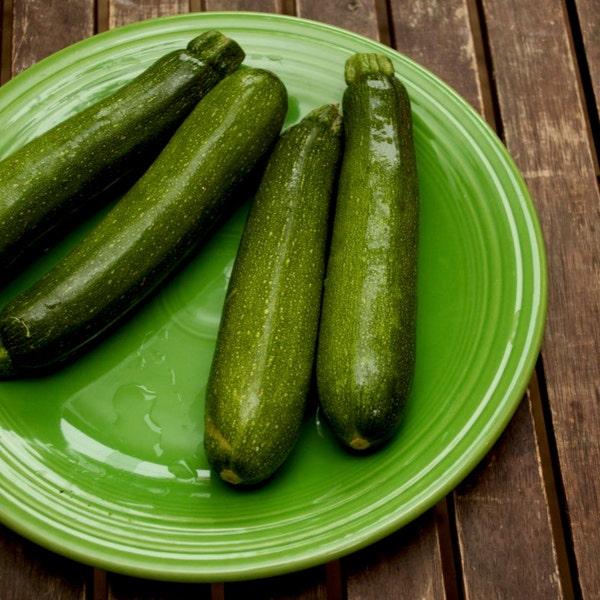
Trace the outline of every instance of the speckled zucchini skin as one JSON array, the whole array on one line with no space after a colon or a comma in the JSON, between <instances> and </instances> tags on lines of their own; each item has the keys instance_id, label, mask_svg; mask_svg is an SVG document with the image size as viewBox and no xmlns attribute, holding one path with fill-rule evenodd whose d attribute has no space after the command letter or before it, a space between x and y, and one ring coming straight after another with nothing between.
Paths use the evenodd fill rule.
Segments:
<instances>
[{"instance_id":1,"label":"speckled zucchini skin","mask_svg":"<svg viewBox=\"0 0 600 600\"><path fill-rule=\"evenodd\" d=\"M348 59L345 72L347 85L343 100L345 148L326 276L317 360L317 387L322 410L334 433L344 446L356 451L374 448L389 439L397 431L412 384L416 348L417 271L419 193L409 97L404 87L395 76L393 65L383 54L357 54Z\"/></svg>"},{"instance_id":2,"label":"speckled zucchini skin","mask_svg":"<svg viewBox=\"0 0 600 600\"><path fill-rule=\"evenodd\" d=\"M230 206L229 192L247 176L272 146L280 132L287 110L287 93L283 84L273 73L258 69L243 68L229 75L204 97L180 127L150 168L79 245L34 285L8 303L0 312L0 379L46 372L82 351L99 335L122 318L139 302L151 292L203 241Z\"/></svg>"},{"instance_id":3,"label":"speckled zucchini skin","mask_svg":"<svg viewBox=\"0 0 600 600\"><path fill-rule=\"evenodd\" d=\"M268 479L283 463L297 440L304 415L314 361L325 262L328 220L333 187L341 150L341 121L336 106L327 105L310 113L298 124L284 132L270 158L246 224L230 280L206 393L204 447L210 465L227 482L244 486L256 485Z\"/></svg>"},{"instance_id":4,"label":"speckled zucchini skin","mask_svg":"<svg viewBox=\"0 0 600 600\"><path fill-rule=\"evenodd\" d=\"M91 211L102 197L99 193L131 170L139 173L151 163L176 129L197 103L216 83L239 66L245 55L238 44L216 31L208 31L193 39L186 48L167 54L130 82L109 96L77 113L31 141L0 162L0 277L11 273L29 257L33 257L63 229L66 218L80 210Z\"/></svg>"}]
</instances>

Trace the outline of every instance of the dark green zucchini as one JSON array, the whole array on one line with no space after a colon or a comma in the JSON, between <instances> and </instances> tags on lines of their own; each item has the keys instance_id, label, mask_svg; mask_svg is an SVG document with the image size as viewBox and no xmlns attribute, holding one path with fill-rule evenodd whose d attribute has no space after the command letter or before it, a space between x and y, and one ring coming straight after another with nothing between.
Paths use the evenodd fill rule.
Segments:
<instances>
[{"instance_id":1,"label":"dark green zucchini","mask_svg":"<svg viewBox=\"0 0 600 600\"><path fill-rule=\"evenodd\" d=\"M417 275L419 194L410 100L405 88L396 77L390 60L381 54L355 54L347 60L345 74L347 85L343 99L345 145L327 269L319 337L317 364L317 385L321 408L335 435L348 448L359 451L377 447L394 435L398 428L412 386L416 346Z\"/></svg>"},{"instance_id":2,"label":"dark green zucchini","mask_svg":"<svg viewBox=\"0 0 600 600\"><path fill-rule=\"evenodd\" d=\"M175 130L207 91L242 62L244 54L239 45L216 31L208 31L193 39L185 49L174 51L164 56L142 73L112 94L67 119L28 143L0 162L0 277L5 278L30 257L34 257L64 226L65 220L80 210L90 212L102 196L100 192L132 170L140 174L153 160Z\"/></svg>"},{"instance_id":3,"label":"dark green zucchini","mask_svg":"<svg viewBox=\"0 0 600 600\"><path fill-rule=\"evenodd\" d=\"M230 191L247 176L271 148L280 132L287 110L287 92L282 82L271 72L258 69L243 68L226 77L204 97L176 132L154 163L128 192L72 251L34 285L12 300L0 312L0 379L44 373L75 357L151 292L202 242L231 205Z\"/></svg>"},{"instance_id":4,"label":"dark green zucchini","mask_svg":"<svg viewBox=\"0 0 600 600\"><path fill-rule=\"evenodd\" d=\"M228 288L206 394L204 446L210 465L226 482L247 486L263 482L279 468L291 451L298 437L305 410L313 366L325 264L328 221L333 186L341 150L341 120L336 106L327 105L310 113L298 124L284 132L270 157L245 227Z\"/></svg>"}]
</instances>

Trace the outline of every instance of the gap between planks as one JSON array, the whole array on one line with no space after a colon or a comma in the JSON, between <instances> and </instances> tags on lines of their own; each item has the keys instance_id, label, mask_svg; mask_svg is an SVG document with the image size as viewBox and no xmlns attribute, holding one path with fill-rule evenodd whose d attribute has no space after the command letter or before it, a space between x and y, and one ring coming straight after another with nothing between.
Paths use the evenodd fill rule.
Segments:
<instances>
[{"instance_id":1,"label":"gap between planks","mask_svg":"<svg viewBox=\"0 0 600 600\"><path fill-rule=\"evenodd\" d=\"M483 117L498 136L502 138L500 110L497 100L497 92L494 85L493 76L493 67L487 29L481 0L467 0L468 14L473 40L475 59L477 63L476 71L478 76L483 110Z\"/></svg>"},{"instance_id":2,"label":"gap between planks","mask_svg":"<svg viewBox=\"0 0 600 600\"><path fill-rule=\"evenodd\" d=\"M570 41L576 61L576 65L581 91L581 96L583 104L583 111L586 116L590 141L590 147L594 149L594 165L596 176L600 181L600 115L597 109L597 104L600 105L600 98L595 98L595 94L591 72L587 57L580 19L575 0L564 0L565 19L567 23L566 29L570 32Z\"/></svg>"},{"instance_id":3,"label":"gap between planks","mask_svg":"<svg viewBox=\"0 0 600 600\"><path fill-rule=\"evenodd\" d=\"M550 520L555 546L557 564L565 600L573 600L581 596L581 592L578 588L577 570L566 510L566 499L558 461L558 452L554 438L550 412L545 384L543 362L540 356L528 390L530 397L532 414L535 431L536 441L540 458L543 481L547 500Z\"/></svg>"}]
</instances>

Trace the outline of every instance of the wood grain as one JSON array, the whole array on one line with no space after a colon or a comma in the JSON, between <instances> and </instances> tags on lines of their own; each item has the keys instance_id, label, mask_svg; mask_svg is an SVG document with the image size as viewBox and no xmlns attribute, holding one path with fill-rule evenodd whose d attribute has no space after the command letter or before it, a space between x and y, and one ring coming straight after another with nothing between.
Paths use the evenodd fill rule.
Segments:
<instances>
[{"instance_id":1,"label":"wood grain","mask_svg":"<svg viewBox=\"0 0 600 600\"><path fill-rule=\"evenodd\" d=\"M298 16L338 26L376 40L380 39L377 7L376 3L363 0L337 0L333 2L316 2L312 0L297 0L296 4Z\"/></svg>"},{"instance_id":2,"label":"wood grain","mask_svg":"<svg viewBox=\"0 0 600 600\"><path fill-rule=\"evenodd\" d=\"M414 598L436 600L446 597L440 542L434 511L430 511L397 532L363 550L349 556L342 562L347 583L347 600L377 600L399 598Z\"/></svg>"},{"instance_id":3,"label":"wood grain","mask_svg":"<svg viewBox=\"0 0 600 600\"><path fill-rule=\"evenodd\" d=\"M327 593L327 573L325 565L316 568L302 570L294 573L274 577L243 582L226 583L224 587L224 597L228 600L245 600L250 598L254 600L323 600L327 599L334 600Z\"/></svg>"},{"instance_id":4,"label":"wood grain","mask_svg":"<svg viewBox=\"0 0 600 600\"><path fill-rule=\"evenodd\" d=\"M88 583L91 579L91 569L83 566L43 549L0 525L0 599L5 600L19 600L45 598L56 600L85 600Z\"/></svg>"},{"instance_id":5,"label":"wood grain","mask_svg":"<svg viewBox=\"0 0 600 600\"><path fill-rule=\"evenodd\" d=\"M31 0L27 3L17 2L2 3L2 82L19 73L53 52L94 34L94 3L90 0L67 0L62 3ZM92 570L37 546L0 525L0 597L4 600L22 600L26 598L51 598L59 600L85 599Z\"/></svg>"},{"instance_id":6,"label":"wood grain","mask_svg":"<svg viewBox=\"0 0 600 600\"><path fill-rule=\"evenodd\" d=\"M562 477L581 592L584 598L598 598L600 575L600 534L597 511L600 494L600 479L597 475L600 462L600 300L598 225L600 221L600 201L586 115L577 80L575 60L566 30L562 3L557 0L542 0L534 5L496 0L484 2L506 142L524 174L540 216L546 240L550 273L549 306L543 357L547 391ZM545 15L542 26L539 15Z\"/></svg>"},{"instance_id":7,"label":"wood grain","mask_svg":"<svg viewBox=\"0 0 600 600\"><path fill-rule=\"evenodd\" d=\"M534 433L530 398L526 397L504 435L473 473L460 485L455 493L456 517L466 598L485 598L489 600L518 597L521 590L528 589L533 598L564 598L558 565L547 499L541 486L539 473L529 466L541 463Z\"/></svg>"},{"instance_id":8,"label":"wood grain","mask_svg":"<svg viewBox=\"0 0 600 600\"><path fill-rule=\"evenodd\" d=\"M222 598L232 599L239 598L293 598L297 600L319 599L327 597L327 584L325 576L325 568L318 568L269 579L259 579L248 582L206 585L198 584L166 584L116 575L108 574L109 600L131 600L135 599L154 600L176 598L211 598L215 600ZM187 12L187 3L181 2L160 3L148 2L146 7L122 0L111 0L109 7L109 24L111 28L127 22L134 22L144 18ZM220 2L219 0L206 0L202 8L208 11L225 10L245 10L261 12L282 12L282 3L277 1L249 0Z\"/></svg>"},{"instance_id":9,"label":"wood grain","mask_svg":"<svg viewBox=\"0 0 600 600\"><path fill-rule=\"evenodd\" d=\"M0 82L0 86L10 79L10 62L11 44L10 44L12 36L11 31L11 27L12 15L8 15L9 11L8 4L5 6L4 0L0 0Z\"/></svg>"},{"instance_id":10,"label":"wood grain","mask_svg":"<svg viewBox=\"0 0 600 600\"><path fill-rule=\"evenodd\" d=\"M119 26L138 21L174 14L185 13L189 11L189 0L109 0L108 5L108 27L112 29Z\"/></svg>"},{"instance_id":11,"label":"wood grain","mask_svg":"<svg viewBox=\"0 0 600 600\"><path fill-rule=\"evenodd\" d=\"M484 113L481 85L474 36L471 27L471 16L469 10L469 2L462 0L456 1L425 0L418 2L405 2L397 0L391 0L392 34L395 47L440 77L463 96L480 114Z\"/></svg>"},{"instance_id":12,"label":"wood grain","mask_svg":"<svg viewBox=\"0 0 600 600\"><path fill-rule=\"evenodd\" d=\"M204 10L211 11L219 11L223 10L230 11L245 11L268 12L279 13L284 11L283 0L204 0Z\"/></svg>"},{"instance_id":13,"label":"wood grain","mask_svg":"<svg viewBox=\"0 0 600 600\"><path fill-rule=\"evenodd\" d=\"M444 580L440 552L439 537L433 510L415 523L364 551L342 559L342 571L346 580L348 599L381 599L401 597L412 598L440 598L444 590ZM383 25L380 21L382 11L376 2L339 2L331 3L297 0L297 15L348 29L379 41L382 31L387 31L387 22Z\"/></svg>"},{"instance_id":14,"label":"wood grain","mask_svg":"<svg viewBox=\"0 0 600 600\"><path fill-rule=\"evenodd\" d=\"M26 2L14 2L12 31L13 41L13 47L11 67L12 75L16 75L50 54L71 44L91 36L94 32L94 0L65 0L61 2L48 2L44 0L30 0Z\"/></svg>"},{"instance_id":15,"label":"wood grain","mask_svg":"<svg viewBox=\"0 0 600 600\"><path fill-rule=\"evenodd\" d=\"M517 578L506 577L506 573L522 569L520 553L511 552L490 554L486 549L489 539L501 532L501 536L497 541L508 547L520 548L525 555L530 556L536 552L535 544L543 542L545 548L550 548L550 554L541 558L538 568L556 583L558 568L553 549L553 532L545 501L544 481L534 433L535 429L531 411L520 409L509 427L485 462L491 475L483 482L482 473L489 474L487 469L479 470L467 478L456 494L456 529L459 533L460 560L462 565L462 586L470 598L489 597L487 591L505 589L509 597L518 597L522 588ZM472 29L479 21L470 3L460 0L442 3L431 0L419 3L393 3L394 25L394 38L397 48L428 68L457 90L478 112L492 121L493 108L485 99L481 83L490 80L490 74L484 71L486 64L478 54L477 44L483 43L485 32ZM526 499L518 486L510 486L500 477L494 477L495 453L501 453L503 448L509 448L512 454L503 464L511 464L511 476L528 482ZM517 506L520 510L518 526L513 527L515 516L508 508ZM429 43L432 39L443 40L444 51L440 53L438 44ZM534 505L536 519L531 518L530 509ZM489 504L480 500L485 497L489 498ZM503 506L505 510L489 510ZM529 574L536 574L534 569Z\"/></svg>"},{"instance_id":16,"label":"wood grain","mask_svg":"<svg viewBox=\"0 0 600 600\"><path fill-rule=\"evenodd\" d=\"M211 598L210 586L179 583L168 583L107 573L105 593L110 600L168 600L172 598L201 600ZM110 29L147 19L189 12L189 0L108 0L106 8L107 26ZM94 600L102 600L100 595Z\"/></svg>"}]
</instances>

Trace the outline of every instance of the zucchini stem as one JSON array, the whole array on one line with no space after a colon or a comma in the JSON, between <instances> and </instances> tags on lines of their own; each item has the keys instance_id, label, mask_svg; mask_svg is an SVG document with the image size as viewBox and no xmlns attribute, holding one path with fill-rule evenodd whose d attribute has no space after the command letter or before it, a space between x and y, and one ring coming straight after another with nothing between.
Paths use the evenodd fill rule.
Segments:
<instances>
[{"instance_id":1,"label":"zucchini stem","mask_svg":"<svg viewBox=\"0 0 600 600\"><path fill-rule=\"evenodd\" d=\"M377 53L357 53L348 58L345 64L345 80L348 85L355 83L363 76L375 75L394 76L395 72L393 64L389 58L385 55Z\"/></svg>"},{"instance_id":2,"label":"zucchini stem","mask_svg":"<svg viewBox=\"0 0 600 600\"><path fill-rule=\"evenodd\" d=\"M237 68L245 58L245 52L237 43L220 32L215 30L210 30L191 40L187 46L187 51L204 63L211 66L216 72L226 76Z\"/></svg>"}]
</instances>

